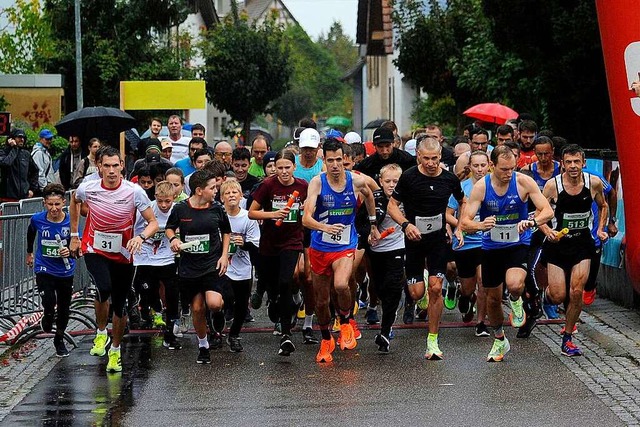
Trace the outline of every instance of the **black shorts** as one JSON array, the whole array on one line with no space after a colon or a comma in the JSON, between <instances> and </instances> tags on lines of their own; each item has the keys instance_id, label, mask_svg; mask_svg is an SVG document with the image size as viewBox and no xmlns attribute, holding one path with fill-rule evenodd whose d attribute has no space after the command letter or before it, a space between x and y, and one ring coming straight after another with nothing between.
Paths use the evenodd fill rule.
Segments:
<instances>
[{"instance_id":1,"label":"black shorts","mask_svg":"<svg viewBox=\"0 0 640 427\"><path fill-rule=\"evenodd\" d=\"M481 264L482 254L482 249L479 247L470 249L453 251L457 269L458 275L461 278L472 278L476 276L477 267Z\"/></svg>"},{"instance_id":2,"label":"black shorts","mask_svg":"<svg viewBox=\"0 0 640 427\"><path fill-rule=\"evenodd\" d=\"M176 263L163 266L141 265L135 267L134 286L138 293L142 284L146 283L151 286L159 286L160 281L167 286L172 286L176 284L177 280L177 274Z\"/></svg>"},{"instance_id":3,"label":"black shorts","mask_svg":"<svg viewBox=\"0 0 640 427\"><path fill-rule=\"evenodd\" d=\"M544 258L548 264L552 264L559 267L564 270L570 272L573 267L584 260L591 260L595 252L595 244L590 234L585 233L581 236L573 238L570 236L563 237L558 243L545 242L543 249Z\"/></svg>"},{"instance_id":4,"label":"black shorts","mask_svg":"<svg viewBox=\"0 0 640 427\"><path fill-rule=\"evenodd\" d=\"M180 278L179 281L182 293L185 297L187 302L191 303L196 295L200 293L204 295L206 292L211 291L220 293L224 300L226 295L229 300L229 294L230 286L228 282L228 278L225 276L220 277L216 271L197 278Z\"/></svg>"},{"instance_id":5,"label":"black shorts","mask_svg":"<svg viewBox=\"0 0 640 427\"><path fill-rule=\"evenodd\" d=\"M405 270L408 284L424 281L424 270L426 265L429 276L433 276L444 277L447 269L447 257L449 244L446 241L446 236L444 233L440 234L432 233L434 235L424 235L421 240L417 242L409 240L405 238L406 256Z\"/></svg>"},{"instance_id":6,"label":"black shorts","mask_svg":"<svg viewBox=\"0 0 640 427\"><path fill-rule=\"evenodd\" d=\"M100 302L106 302L110 298L114 314L119 317L126 316L127 298L132 285L133 275L134 270L132 264L117 263L100 255L92 253L86 253L84 256L86 266L92 281L96 288L97 292L96 299Z\"/></svg>"},{"instance_id":7,"label":"black shorts","mask_svg":"<svg viewBox=\"0 0 640 427\"><path fill-rule=\"evenodd\" d=\"M527 262L529 247L526 245L517 245L505 248L486 250L482 250L481 259L481 270L483 287L488 288L497 288L504 282L507 270L513 268L521 268L526 272L528 268Z\"/></svg>"}]
</instances>

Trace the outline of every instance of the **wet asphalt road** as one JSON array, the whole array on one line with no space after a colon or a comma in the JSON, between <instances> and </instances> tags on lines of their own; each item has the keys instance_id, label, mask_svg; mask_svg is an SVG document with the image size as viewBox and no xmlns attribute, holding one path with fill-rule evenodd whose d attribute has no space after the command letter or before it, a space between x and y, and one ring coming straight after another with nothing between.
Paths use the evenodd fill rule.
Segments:
<instances>
[{"instance_id":1,"label":"wet asphalt road","mask_svg":"<svg viewBox=\"0 0 640 427\"><path fill-rule=\"evenodd\" d=\"M491 345L491 339L474 337L472 328L445 328L440 333L440 345L445 355L445 361L433 362L423 360L426 329L397 329L391 354L379 355L373 341L375 330L365 330L356 350L342 352L337 348L332 365L319 365L313 360L318 346L303 346L299 332L295 336L297 351L288 359L277 355L278 338L267 332L243 334L244 353L230 353L227 346L212 352L212 365L196 365L197 346L194 335L187 335L182 341L185 347L177 352L162 348L160 336L129 337L123 353L124 373L105 374L106 358L90 357L91 338L85 338L69 358L61 360L52 371L3 421L3 425L128 425L132 426L199 425L249 426L258 425L452 425L609 426L621 424L619 419L560 362L559 349L553 352L536 338L518 340L510 327L507 333L513 348L502 363L487 363L485 359Z\"/></svg>"}]
</instances>

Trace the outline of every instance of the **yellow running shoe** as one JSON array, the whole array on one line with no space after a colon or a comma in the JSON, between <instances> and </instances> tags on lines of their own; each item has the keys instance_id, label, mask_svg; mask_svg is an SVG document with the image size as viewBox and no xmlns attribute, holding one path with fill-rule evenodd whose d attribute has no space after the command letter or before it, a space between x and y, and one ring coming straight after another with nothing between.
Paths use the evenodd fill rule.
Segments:
<instances>
[{"instance_id":1,"label":"yellow running shoe","mask_svg":"<svg viewBox=\"0 0 640 427\"><path fill-rule=\"evenodd\" d=\"M332 332L340 332L340 321L339 317L336 317L334 321L333 328L332 327Z\"/></svg>"},{"instance_id":2,"label":"yellow running shoe","mask_svg":"<svg viewBox=\"0 0 640 427\"><path fill-rule=\"evenodd\" d=\"M152 321L153 327L157 329L166 327L166 323L162 317L162 313L156 312L154 312L152 316Z\"/></svg>"},{"instance_id":3,"label":"yellow running shoe","mask_svg":"<svg viewBox=\"0 0 640 427\"><path fill-rule=\"evenodd\" d=\"M121 355L121 350L109 350L108 363L106 368L107 372L122 372Z\"/></svg>"},{"instance_id":4,"label":"yellow running shoe","mask_svg":"<svg viewBox=\"0 0 640 427\"><path fill-rule=\"evenodd\" d=\"M297 319L301 319L301 320L305 318L306 317L306 313L304 304L302 304L297 312Z\"/></svg>"},{"instance_id":5,"label":"yellow running shoe","mask_svg":"<svg viewBox=\"0 0 640 427\"><path fill-rule=\"evenodd\" d=\"M91 355L102 357L106 354L106 347L109 345L110 341L108 334L97 334L93 341L94 345L90 351Z\"/></svg>"}]
</instances>

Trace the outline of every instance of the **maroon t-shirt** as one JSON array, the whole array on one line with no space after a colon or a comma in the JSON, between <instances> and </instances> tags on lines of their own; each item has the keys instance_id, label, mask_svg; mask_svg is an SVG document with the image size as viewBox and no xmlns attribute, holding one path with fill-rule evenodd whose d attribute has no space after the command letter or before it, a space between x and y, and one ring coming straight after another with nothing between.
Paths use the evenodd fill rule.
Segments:
<instances>
[{"instance_id":1,"label":"maroon t-shirt","mask_svg":"<svg viewBox=\"0 0 640 427\"><path fill-rule=\"evenodd\" d=\"M276 226L276 220L265 220L262 227L260 243L260 253L264 255L277 255L283 250L303 250L302 206L307 196L308 183L300 178L294 178L293 184L286 186L282 185L275 175L265 179L253 194L253 199L260 204L265 212L281 210L287 203L289 198L296 189L299 193L289 215L280 226Z\"/></svg>"}]
</instances>

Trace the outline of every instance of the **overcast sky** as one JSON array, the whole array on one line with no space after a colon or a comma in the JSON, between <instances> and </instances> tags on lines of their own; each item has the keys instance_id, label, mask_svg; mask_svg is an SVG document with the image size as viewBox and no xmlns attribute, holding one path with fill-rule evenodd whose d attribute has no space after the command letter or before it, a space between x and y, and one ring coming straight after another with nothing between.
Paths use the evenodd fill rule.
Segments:
<instances>
[{"instance_id":1,"label":"overcast sky","mask_svg":"<svg viewBox=\"0 0 640 427\"><path fill-rule=\"evenodd\" d=\"M284 3L309 36L314 40L322 33L327 33L331 25L335 21L339 21L342 25L344 32L355 42L356 29L357 23L357 0L283 0Z\"/></svg>"}]
</instances>

